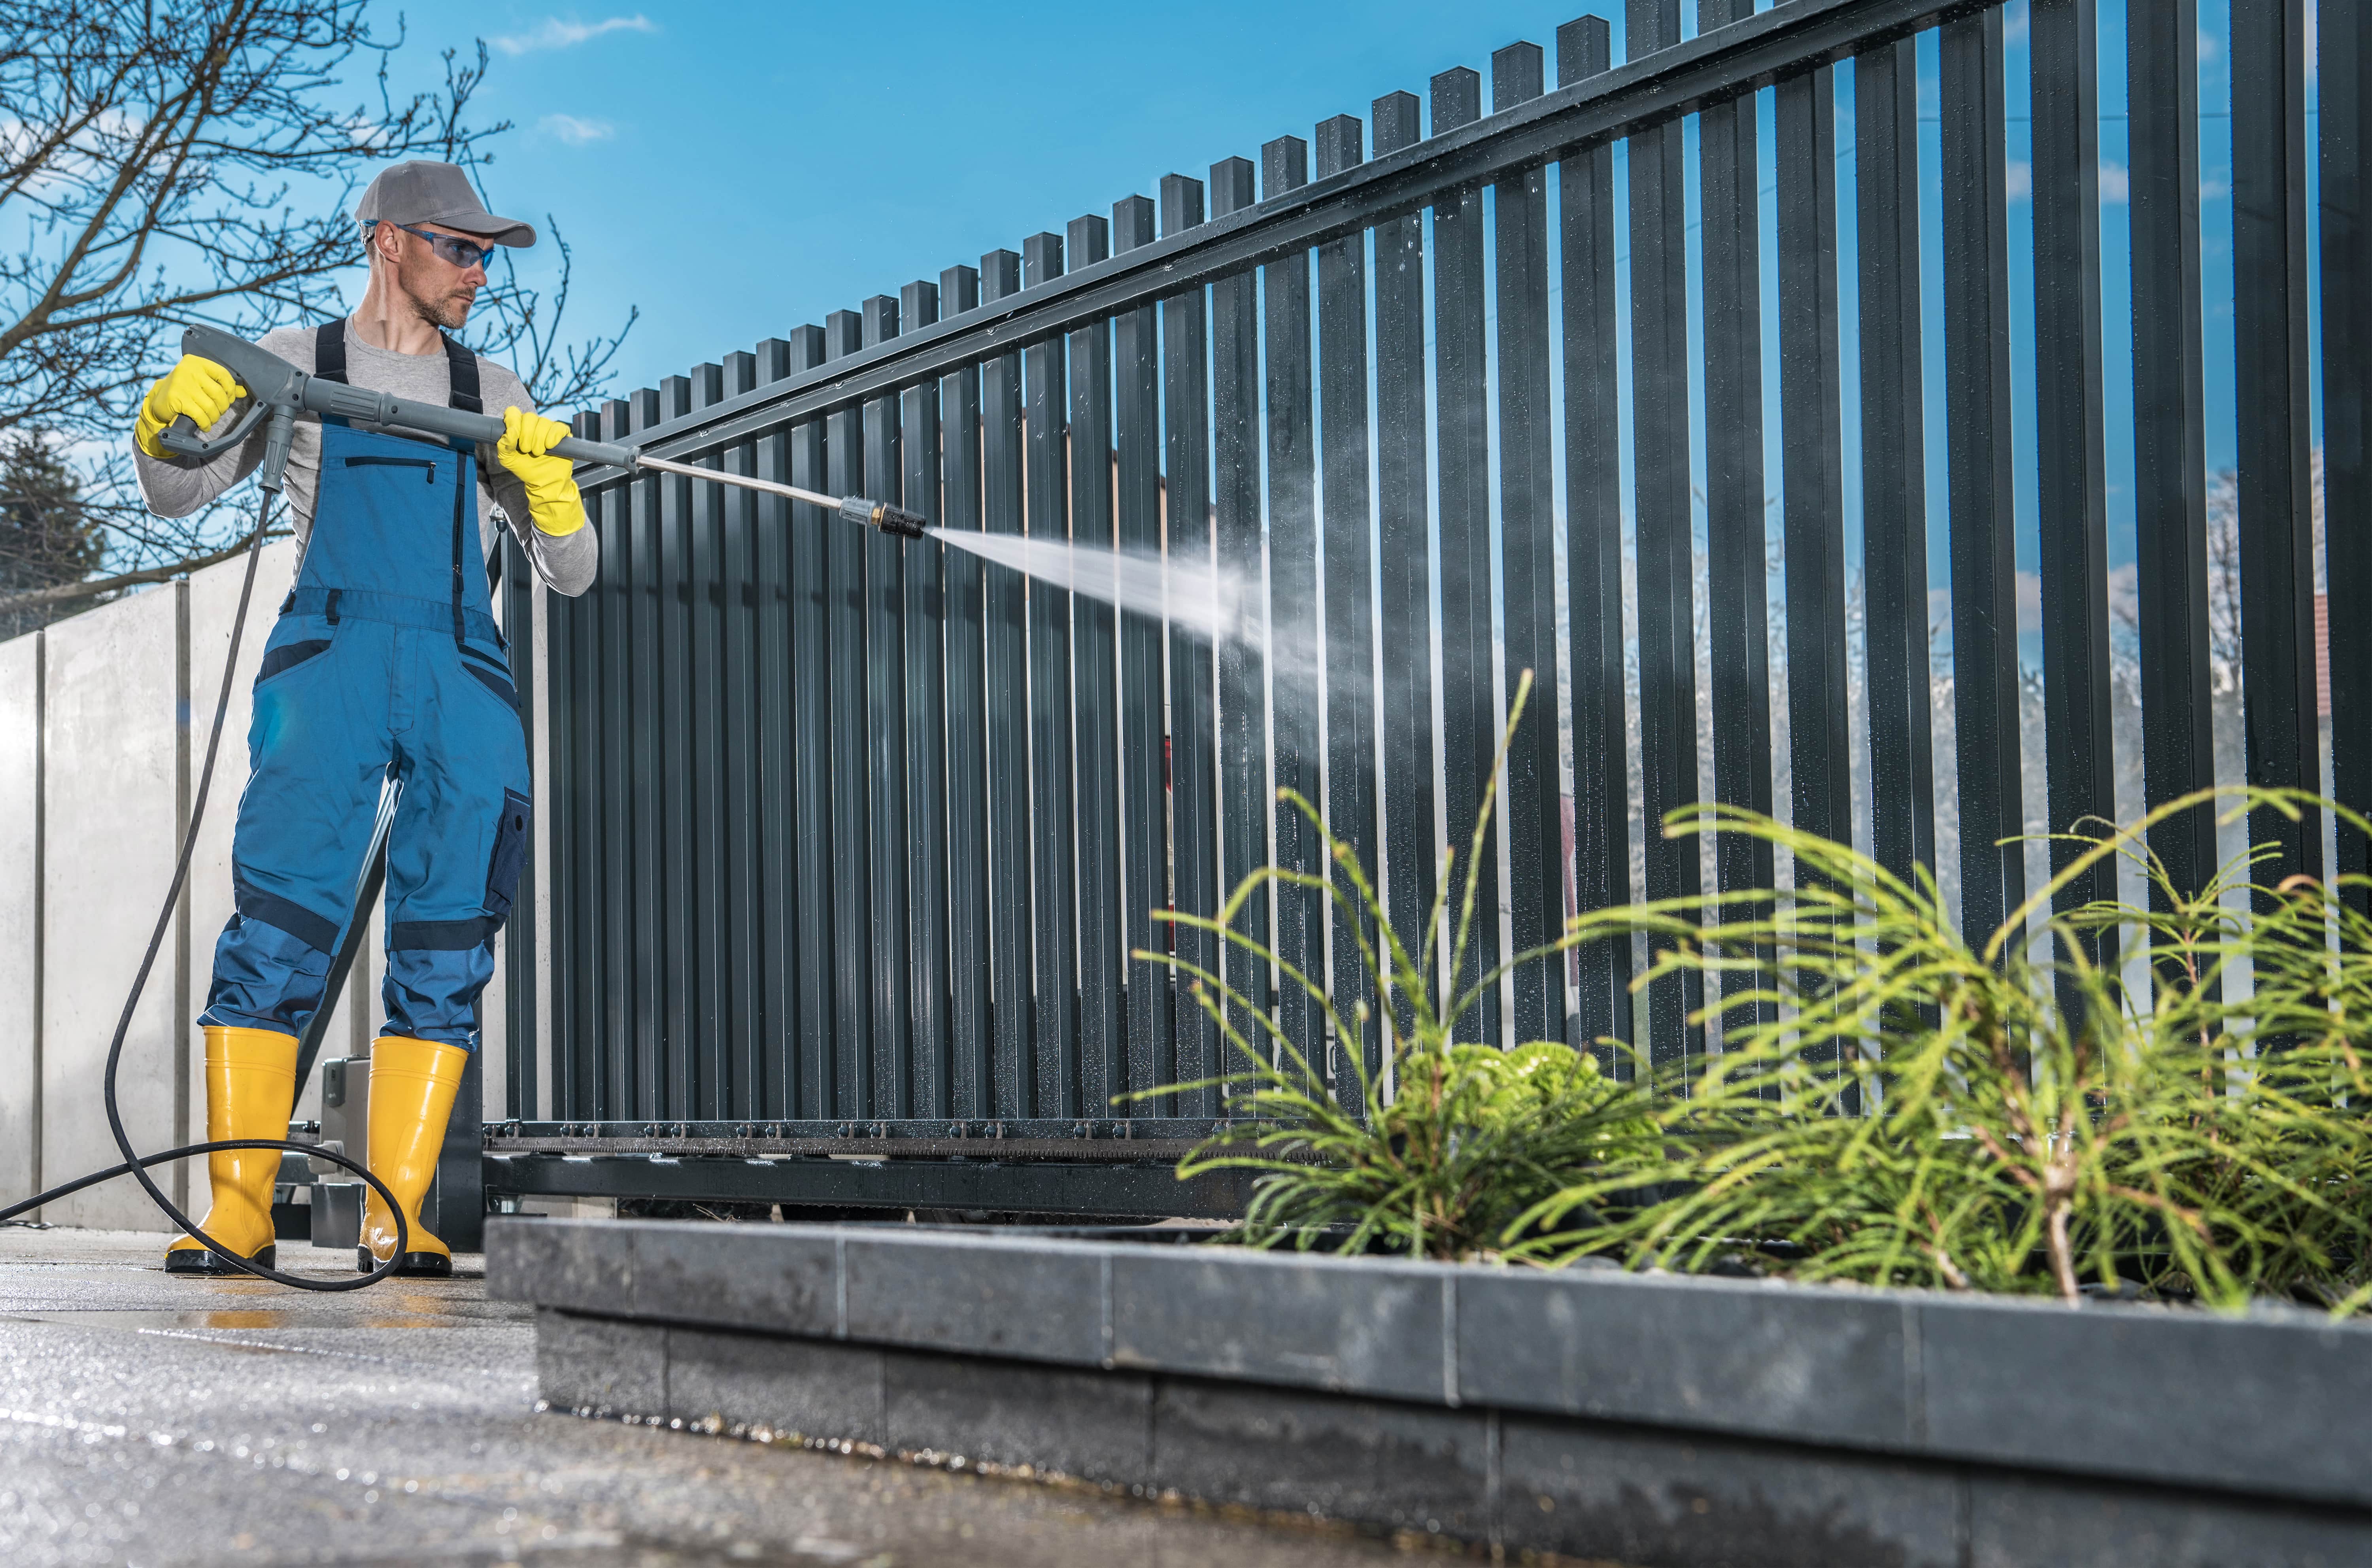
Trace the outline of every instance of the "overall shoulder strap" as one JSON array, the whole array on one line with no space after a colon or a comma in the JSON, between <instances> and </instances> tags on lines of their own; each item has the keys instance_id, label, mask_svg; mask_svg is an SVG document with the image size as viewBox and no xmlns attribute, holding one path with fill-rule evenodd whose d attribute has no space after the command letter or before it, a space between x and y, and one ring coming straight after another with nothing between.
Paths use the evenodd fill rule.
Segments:
<instances>
[{"instance_id":1,"label":"overall shoulder strap","mask_svg":"<svg viewBox=\"0 0 2372 1568\"><path fill-rule=\"evenodd\" d=\"M475 414L483 412L481 401L479 369L476 356L448 334L440 333L448 360L449 382L448 407Z\"/></svg>"},{"instance_id":2,"label":"overall shoulder strap","mask_svg":"<svg viewBox=\"0 0 2372 1568\"><path fill-rule=\"evenodd\" d=\"M314 377L343 385L347 382L346 365L345 320L342 318L320 323L316 331Z\"/></svg>"}]
</instances>

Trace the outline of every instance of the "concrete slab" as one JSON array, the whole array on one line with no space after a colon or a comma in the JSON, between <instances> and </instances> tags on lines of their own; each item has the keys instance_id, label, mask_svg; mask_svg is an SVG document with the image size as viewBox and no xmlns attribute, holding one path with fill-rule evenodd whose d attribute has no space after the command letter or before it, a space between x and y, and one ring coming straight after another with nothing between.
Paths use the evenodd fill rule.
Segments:
<instances>
[{"instance_id":1,"label":"concrete slab","mask_svg":"<svg viewBox=\"0 0 2372 1568\"><path fill-rule=\"evenodd\" d=\"M40 904L36 881L38 803L40 633L0 642L0 1204L23 1198L35 1190L37 1094L37 923Z\"/></svg>"},{"instance_id":2,"label":"concrete slab","mask_svg":"<svg viewBox=\"0 0 2372 1568\"><path fill-rule=\"evenodd\" d=\"M102 1108L99 1081L109 1043L169 883L179 831L179 589L168 586L60 622L47 630L45 911L42 1075L44 1176L51 1183L117 1159ZM154 1149L183 1141L191 1102L178 1088L189 1072L175 1011L178 953L169 939L131 1022L119 1084L124 1123L136 1146ZM169 1225L132 1181L87 1190L52 1207L54 1221L146 1229Z\"/></svg>"},{"instance_id":3,"label":"concrete slab","mask_svg":"<svg viewBox=\"0 0 2372 1568\"><path fill-rule=\"evenodd\" d=\"M0 1231L0 1560L14 1568L129 1562L162 1568L220 1564L566 1563L571 1568L716 1568L740 1563L1064 1568L1227 1563L1232 1568L1343 1568L1406 1559L1388 1546L1317 1527L1280 1529L1078 1485L1053 1486L536 1411L529 1308L485 1301L480 1279L401 1283L339 1296L301 1295L252 1282L169 1279L155 1267L153 1236Z\"/></svg>"}]
</instances>

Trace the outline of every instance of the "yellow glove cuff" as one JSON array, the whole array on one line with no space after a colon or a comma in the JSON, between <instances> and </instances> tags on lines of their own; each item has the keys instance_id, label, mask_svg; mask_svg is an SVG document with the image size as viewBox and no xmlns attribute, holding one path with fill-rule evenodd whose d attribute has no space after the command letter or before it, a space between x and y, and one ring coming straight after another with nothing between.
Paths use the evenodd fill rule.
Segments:
<instances>
[{"instance_id":1,"label":"yellow glove cuff","mask_svg":"<svg viewBox=\"0 0 2372 1568\"><path fill-rule=\"evenodd\" d=\"M530 520L539 531L552 537L564 537L583 528L587 520L577 486L572 479L564 482L564 494L540 495L530 490Z\"/></svg>"}]
</instances>

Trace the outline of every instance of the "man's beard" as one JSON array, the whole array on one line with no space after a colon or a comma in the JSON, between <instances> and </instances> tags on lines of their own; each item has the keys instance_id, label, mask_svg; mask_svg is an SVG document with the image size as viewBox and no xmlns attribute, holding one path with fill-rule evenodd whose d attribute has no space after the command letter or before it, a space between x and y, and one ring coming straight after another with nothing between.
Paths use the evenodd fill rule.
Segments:
<instances>
[{"instance_id":1,"label":"man's beard","mask_svg":"<svg viewBox=\"0 0 2372 1568\"><path fill-rule=\"evenodd\" d=\"M444 330L457 331L465 325L474 302L474 295L458 292L435 299L424 299L416 296L409 296L415 311L424 323Z\"/></svg>"}]
</instances>

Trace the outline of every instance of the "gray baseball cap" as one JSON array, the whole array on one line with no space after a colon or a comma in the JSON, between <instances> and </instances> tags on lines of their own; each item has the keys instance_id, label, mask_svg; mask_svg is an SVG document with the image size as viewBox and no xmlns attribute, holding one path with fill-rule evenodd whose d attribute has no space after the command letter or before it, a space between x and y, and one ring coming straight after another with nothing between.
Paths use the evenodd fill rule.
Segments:
<instances>
[{"instance_id":1,"label":"gray baseball cap","mask_svg":"<svg viewBox=\"0 0 2372 1568\"><path fill-rule=\"evenodd\" d=\"M524 222L488 214L464 169L451 163L429 160L409 160L387 168L373 180L359 202L355 215L362 222L387 221L401 224L434 223L505 246L526 248L536 244L535 228Z\"/></svg>"}]
</instances>

